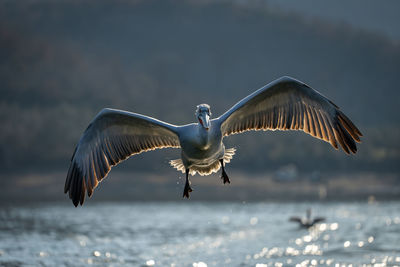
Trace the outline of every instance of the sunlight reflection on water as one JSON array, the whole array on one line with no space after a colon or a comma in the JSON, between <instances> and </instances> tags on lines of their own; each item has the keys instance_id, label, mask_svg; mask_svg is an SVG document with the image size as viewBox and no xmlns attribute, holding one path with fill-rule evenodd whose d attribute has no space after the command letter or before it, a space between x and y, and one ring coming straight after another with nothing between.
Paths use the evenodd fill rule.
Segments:
<instances>
[{"instance_id":1,"label":"sunlight reflection on water","mask_svg":"<svg viewBox=\"0 0 400 267\"><path fill-rule=\"evenodd\" d=\"M374 265L400 266L400 208L399 202L385 202L372 205L361 203L209 203L184 202L186 203L142 203L104 204L89 205L76 209L68 205L59 204L10 207L2 207L0 211L0 265L84 266L88 265L107 266L192 266L196 267L213 266L345 266ZM287 220L292 215L301 216L309 206L313 208L313 214L326 217L326 221L309 229L302 229Z\"/></svg>"}]
</instances>

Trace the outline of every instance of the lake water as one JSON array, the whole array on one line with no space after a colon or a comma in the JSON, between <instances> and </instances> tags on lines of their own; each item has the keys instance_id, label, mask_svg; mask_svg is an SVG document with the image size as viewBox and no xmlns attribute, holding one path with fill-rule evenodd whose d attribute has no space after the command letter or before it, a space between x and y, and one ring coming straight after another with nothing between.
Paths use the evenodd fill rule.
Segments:
<instances>
[{"instance_id":1,"label":"lake water","mask_svg":"<svg viewBox=\"0 0 400 267\"><path fill-rule=\"evenodd\" d=\"M199 266L338 266L359 266L364 264L375 266L400 266L400 202L376 202L371 204L354 202L332 203L202 203L190 201L158 203L110 203L94 204L89 201L84 207L75 208L68 202L61 204L35 204L23 206L1 206L0 215L0 266ZM309 230L300 228L288 219L292 215L304 215L307 208L312 208L313 215L326 217L326 221Z\"/></svg>"}]
</instances>

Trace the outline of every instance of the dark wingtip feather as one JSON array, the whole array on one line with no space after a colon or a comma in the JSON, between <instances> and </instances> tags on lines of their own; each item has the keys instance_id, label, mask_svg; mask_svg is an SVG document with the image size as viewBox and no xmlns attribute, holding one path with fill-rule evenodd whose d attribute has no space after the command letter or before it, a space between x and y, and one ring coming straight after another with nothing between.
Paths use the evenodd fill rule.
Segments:
<instances>
[{"instance_id":1,"label":"dark wingtip feather","mask_svg":"<svg viewBox=\"0 0 400 267\"><path fill-rule=\"evenodd\" d=\"M77 207L79 203L79 199L75 194L72 200L73 203L75 207Z\"/></svg>"},{"instance_id":2,"label":"dark wingtip feather","mask_svg":"<svg viewBox=\"0 0 400 267\"><path fill-rule=\"evenodd\" d=\"M84 202L85 196L85 190L86 192L85 186L85 182L82 178L82 189L80 199L80 205L82 206Z\"/></svg>"},{"instance_id":3,"label":"dark wingtip feather","mask_svg":"<svg viewBox=\"0 0 400 267\"><path fill-rule=\"evenodd\" d=\"M356 141L360 143L361 141L359 137L362 136L361 132L345 114L339 111L338 112L338 118L342 125L347 131L354 139Z\"/></svg>"},{"instance_id":4,"label":"dark wingtip feather","mask_svg":"<svg viewBox=\"0 0 400 267\"><path fill-rule=\"evenodd\" d=\"M350 135L344 128L341 124L338 123L335 130L338 134L339 142L341 145L344 151L348 154L354 153L354 155L357 151L357 149L356 144L354 140Z\"/></svg>"},{"instance_id":5,"label":"dark wingtip feather","mask_svg":"<svg viewBox=\"0 0 400 267\"><path fill-rule=\"evenodd\" d=\"M82 191L82 183L79 183L79 175L77 178L75 175L76 190L73 195L73 200L72 198L73 203L75 206L75 207L79 204L80 198Z\"/></svg>"},{"instance_id":6,"label":"dark wingtip feather","mask_svg":"<svg viewBox=\"0 0 400 267\"><path fill-rule=\"evenodd\" d=\"M71 176L72 166L69 167L71 168L69 168L67 176L64 187L64 192L65 194L68 193L68 192L70 188Z\"/></svg>"},{"instance_id":7,"label":"dark wingtip feather","mask_svg":"<svg viewBox=\"0 0 400 267\"><path fill-rule=\"evenodd\" d=\"M337 140L345 153L350 154L350 151L345 143L344 138L341 133L341 132L338 127L338 125L334 125L336 126L333 128L333 132L334 130L336 140Z\"/></svg>"},{"instance_id":8,"label":"dark wingtip feather","mask_svg":"<svg viewBox=\"0 0 400 267\"><path fill-rule=\"evenodd\" d=\"M339 131L340 131L346 145L349 149L351 152L355 154L357 151L357 149L356 144L354 140L348 132L344 129L342 125L339 124Z\"/></svg>"},{"instance_id":9,"label":"dark wingtip feather","mask_svg":"<svg viewBox=\"0 0 400 267\"><path fill-rule=\"evenodd\" d=\"M64 191L65 195L69 190L70 192L71 183L73 179L73 177L75 170L76 167L74 162L71 162L70 166L68 170L67 176L64 187Z\"/></svg>"},{"instance_id":10,"label":"dark wingtip feather","mask_svg":"<svg viewBox=\"0 0 400 267\"><path fill-rule=\"evenodd\" d=\"M66 182L64 188L64 193L68 193L69 191L69 197L72 201L74 206L76 207L80 204L82 205L84 201L84 194L86 190L85 182L77 165L76 162L72 162L69 169L67 176Z\"/></svg>"},{"instance_id":11,"label":"dark wingtip feather","mask_svg":"<svg viewBox=\"0 0 400 267\"><path fill-rule=\"evenodd\" d=\"M88 184L87 191L88 197L91 197L93 193L93 189L90 184L89 186Z\"/></svg>"}]
</instances>

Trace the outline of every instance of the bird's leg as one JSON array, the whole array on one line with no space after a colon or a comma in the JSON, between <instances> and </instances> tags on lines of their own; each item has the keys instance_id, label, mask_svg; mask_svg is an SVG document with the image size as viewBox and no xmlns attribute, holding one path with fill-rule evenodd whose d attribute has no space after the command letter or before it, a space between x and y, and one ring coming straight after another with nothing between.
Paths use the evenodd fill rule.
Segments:
<instances>
[{"instance_id":1,"label":"bird's leg","mask_svg":"<svg viewBox=\"0 0 400 267\"><path fill-rule=\"evenodd\" d=\"M183 197L189 198L189 192L192 192L193 191L191 187L190 187L189 174L189 169L186 169L186 181L184 190L183 195Z\"/></svg>"},{"instance_id":2,"label":"bird's leg","mask_svg":"<svg viewBox=\"0 0 400 267\"><path fill-rule=\"evenodd\" d=\"M226 183L230 183L229 177L227 175L225 171L224 166L223 159L220 159L220 161L222 169L222 174L221 179L223 179L223 183L225 184Z\"/></svg>"}]
</instances>

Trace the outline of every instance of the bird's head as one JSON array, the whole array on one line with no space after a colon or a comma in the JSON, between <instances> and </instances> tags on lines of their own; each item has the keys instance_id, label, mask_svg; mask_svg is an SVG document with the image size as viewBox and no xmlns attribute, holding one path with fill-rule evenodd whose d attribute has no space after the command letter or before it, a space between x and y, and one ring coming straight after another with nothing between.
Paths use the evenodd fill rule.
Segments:
<instances>
[{"instance_id":1,"label":"bird's head","mask_svg":"<svg viewBox=\"0 0 400 267\"><path fill-rule=\"evenodd\" d=\"M207 130L209 130L211 124L210 121L211 114L210 107L208 104L201 104L197 106L196 112L196 116L200 124Z\"/></svg>"}]
</instances>

